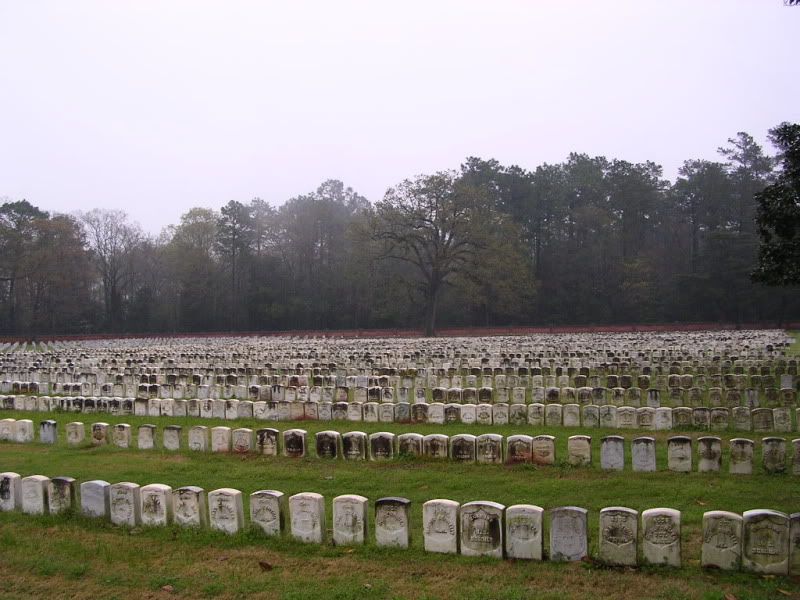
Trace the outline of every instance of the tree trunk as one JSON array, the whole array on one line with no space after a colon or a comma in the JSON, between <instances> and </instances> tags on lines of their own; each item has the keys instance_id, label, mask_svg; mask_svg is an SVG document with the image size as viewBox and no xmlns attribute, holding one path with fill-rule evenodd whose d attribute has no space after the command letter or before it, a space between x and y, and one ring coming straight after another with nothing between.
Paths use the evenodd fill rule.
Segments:
<instances>
[{"instance_id":1,"label":"tree trunk","mask_svg":"<svg viewBox=\"0 0 800 600\"><path fill-rule=\"evenodd\" d=\"M436 317L438 298L438 284L429 290L428 297L426 300L425 323L425 337L436 337Z\"/></svg>"}]
</instances>

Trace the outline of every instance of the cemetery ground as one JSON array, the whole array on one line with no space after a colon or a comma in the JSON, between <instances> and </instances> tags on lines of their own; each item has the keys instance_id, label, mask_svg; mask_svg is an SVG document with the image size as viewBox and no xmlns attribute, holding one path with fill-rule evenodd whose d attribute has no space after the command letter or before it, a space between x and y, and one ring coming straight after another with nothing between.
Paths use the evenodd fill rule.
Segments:
<instances>
[{"instance_id":1,"label":"cemetery ground","mask_svg":"<svg viewBox=\"0 0 800 600\"><path fill-rule=\"evenodd\" d=\"M355 547L303 544L285 537L271 539L253 530L230 537L218 532L167 527L126 529L75 514L38 517L17 513L0 513L0 577L3 598L28 597L124 598L139 597L410 598L738 598L800 598L800 578L763 577L747 573L704 571L699 567L702 513L716 509L738 512L761 507L796 513L800 508L800 482L791 474L769 475L762 471L758 452L753 476L727 474L727 455L720 473L632 472L629 460L623 472L603 472L599 467L599 438L621 432L617 430L545 427L534 431L556 436L556 466L456 464L446 460L400 459L385 462L325 460L312 455L302 459L179 451L124 449L111 446L68 448L62 432L57 445L0 443L1 470L115 482L162 483L175 487L194 484L207 490L231 486L244 492L246 515L248 494L259 489L279 489L288 495L309 490L324 494L329 523L332 497L346 493L361 494L373 501L384 496L405 496L412 501L412 547L407 550L376 547L373 543ZM421 504L435 497L459 501L490 500L505 504L532 503L548 509L569 504L589 509L590 548L596 552L598 511L607 506L626 506L640 511L658 506L682 511L683 568L608 569L592 562L564 563L501 560L426 553L422 550ZM484 426L371 423L336 424L340 432L352 430L458 434L465 433L532 434L532 426L496 425ZM571 467L564 461L568 436L586 432L593 436L593 467ZM625 431L628 441L639 434L656 437L658 465L666 464L666 440L673 431ZM331 422L281 422L280 428L302 427L312 434L331 427ZM110 424L125 422L134 427L153 420L147 417L101 415ZM216 425L207 419L175 417L167 422L183 426L184 434L193 424ZM238 420L236 426L258 428L259 421ZM32 416L28 413L8 411L4 416L21 419ZM715 432L726 441L737 436L736 431ZM60 426L72 417L56 413ZM699 431L688 434L696 438L708 433Z\"/></svg>"}]
</instances>

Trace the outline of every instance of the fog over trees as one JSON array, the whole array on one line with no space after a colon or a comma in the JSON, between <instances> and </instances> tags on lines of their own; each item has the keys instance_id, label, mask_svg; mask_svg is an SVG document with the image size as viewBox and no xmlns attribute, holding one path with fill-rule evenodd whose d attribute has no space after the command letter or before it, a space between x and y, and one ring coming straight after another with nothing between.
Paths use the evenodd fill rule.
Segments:
<instances>
[{"instance_id":1,"label":"fog over trees","mask_svg":"<svg viewBox=\"0 0 800 600\"><path fill-rule=\"evenodd\" d=\"M772 157L746 133L740 132L720 148L718 160L686 159L675 182L665 180L660 165L572 153L563 162L529 168L469 156L458 169L411 177L390 187L383 198L372 203L339 180L324 181L315 190L277 205L276 199L231 200L218 208L194 207L158 236L148 235L123 212L99 208L79 215L48 214L35 207L35 199L3 199L0 209L0 334L31 335L82 333L189 332L364 328L419 328L434 334L435 327L696 322L781 322L800 318L799 253L798 125L785 123L769 132L779 154Z\"/></svg>"}]
</instances>

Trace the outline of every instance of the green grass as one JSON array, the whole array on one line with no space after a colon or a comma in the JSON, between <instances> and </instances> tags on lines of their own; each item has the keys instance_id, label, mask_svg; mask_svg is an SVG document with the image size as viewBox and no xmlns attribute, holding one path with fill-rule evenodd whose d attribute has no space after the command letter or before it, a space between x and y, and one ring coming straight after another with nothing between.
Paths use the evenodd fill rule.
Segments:
<instances>
[{"instance_id":1,"label":"green grass","mask_svg":"<svg viewBox=\"0 0 800 600\"><path fill-rule=\"evenodd\" d=\"M800 597L800 583L790 578L763 578L750 574L703 572L699 567L702 512L718 509L740 512L754 508L770 508L790 512L800 511L800 478L790 475L767 475L758 467L752 476L728 476L726 461L721 474L632 473L606 473L596 467L572 468L562 463L554 467L470 465L420 459L378 463L282 458L118 449L112 446L67 448L62 438L57 445L0 443L0 470L23 474L70 475L81 481L92 479L201 486L208 490L231 486L248 494L259 489L278 489L289 495L306 490L324 494L329 513L334 495L358 493L371 499L397 494L412 499L412 548L406 551L381 549L371 544L357 548L305 545L286 538L269 539L249 530L231 538L209 531L185 531L176 527L126 530L75 515L38 517L0 513L0 572L5 598L51 596L121 598L134 596L324 598L541 598L586 597L647 598L755 598ZM605 506L620 505L640 510L664 506L683 511L683 570L645 568L622 571L587 563L567 565L494 560L427 554L422 551L421 505L431 498L537 504L545 508L574 504L589 509L592 550L596 549L598 511ZM595 464L599 461L599 438L612 431L504 426L420 425L303 422L277 424L279 429L301 426L311 433L324 429L404 432L555 434L559 459L566 456L567 436L581 432L593 435ZM63 439L63 425L71 420L139 423L220 425L222 421L185 418L114 417L107 415L3 413L14 418L57 418ZM657 438L659 469L666 464L666 432L626 431L626 438L649 434ZM260 427L269 423L235 421L225 425ZM263 571L258 562L268 562L274 569ZM736 437L734 432L724 432L721 437Z\"/></svg>"},{"instance_id":2,"label":"green grass","mask_svg":"<svg viewBox=\"0 0 800 600\"><path fill-rule=\"evenodd\" d=\"M796 330L790 330L786 332L794 339L794 343L788 348L787 353L789 355L796 356L800 356L800 331Z\"/></svg>"}]
</instances>

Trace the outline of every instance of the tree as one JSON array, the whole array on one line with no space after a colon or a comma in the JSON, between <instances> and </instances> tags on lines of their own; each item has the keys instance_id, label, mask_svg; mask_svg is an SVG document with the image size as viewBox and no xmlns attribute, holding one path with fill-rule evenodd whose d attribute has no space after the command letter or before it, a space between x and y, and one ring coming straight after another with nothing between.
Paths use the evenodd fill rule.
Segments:
<instances>
[{"instance_id":1,"label":"tree","mask_svg":"<svg viewBox=\"0 0 800 600\"><path fill-rule=\"evenodd\" d=\"M779 157L781 169L775 182L756 195L757 205L756 221L760 240L758 265L753 275L755 280L773 286L800 285L800 124L784 122L770 131L770 139L780 152Z\"/></svg>"},{"instance_id":2,"label":"tree","mask_svg":"<svg viewBox=\"0 0 800 600\"><path fill-rule=\"evenodd\" d=\"M423 298L425 335L435 335L438 304L445 286L451 284L454 277L472 268L481 255L490 249L491 239L489 233L494 221L503 219L499 213L492 213L486 190L460 180L455 172L449 171L404 181L396 187L388 190L382 202L377 204L373 229L375 238L385 242L383 258L398 260L412 265L417 279L417 287Z\"/></svg>"},{"instance_id":3,"label":"tree","mask_svg":"<svg viewBox=\"0 0 800 600\"><path fill-rule=\"evenodd\" d=\"M138 224L129 222L127 214L119 210L95 209L81 216L97 270L101 277L106 330L115 332L121 330L124 317L124 305L129 286L133 279L133 252L144 236Z\"/></svg>"},{"instance_id":4,"label":"tree","mask_svg":"<svg viewBox=\"0 0 800 600\"><path fill-rule=\"evenodd\" d=\"M6 202L0 206L0 280L4 285L3 290L7 307L5 316L7 329L13 333L20 329L18 310L21 302L20 298L19 281L27 275L26 260L30 253L35 242L38 221L48 218L48 214L40 210L25 200L13 202Z\"/></svg>"}]
</instances>

